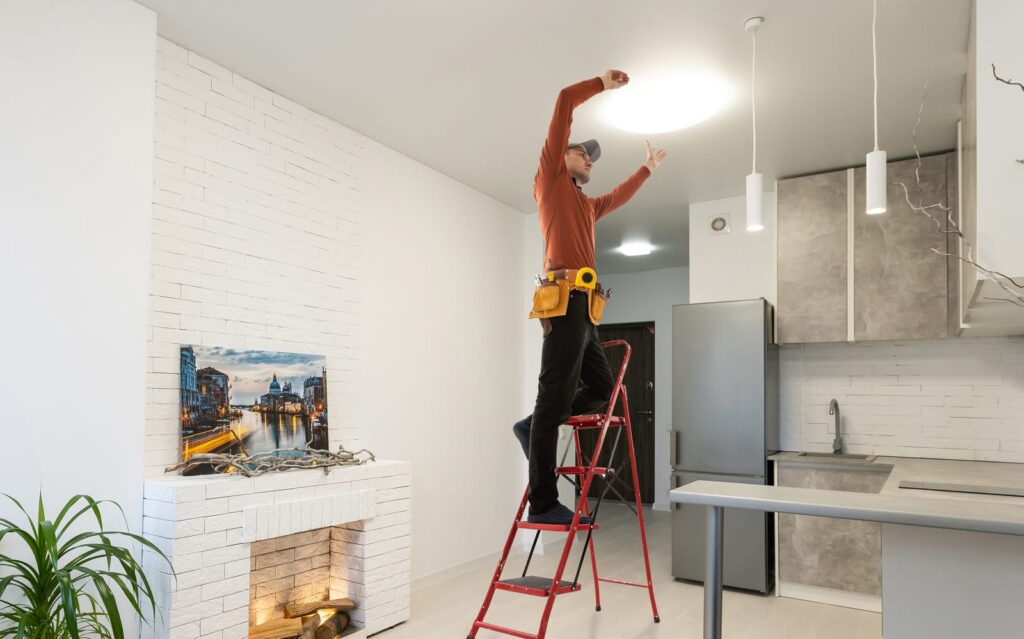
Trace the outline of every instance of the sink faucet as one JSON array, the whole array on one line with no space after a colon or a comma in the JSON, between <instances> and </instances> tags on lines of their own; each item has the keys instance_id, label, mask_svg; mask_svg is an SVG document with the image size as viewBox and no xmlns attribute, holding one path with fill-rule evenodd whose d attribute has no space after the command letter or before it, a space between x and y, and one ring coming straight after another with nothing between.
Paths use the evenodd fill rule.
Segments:
<instances>
[{"instance_id":1,"label":"sink faucet","mask_svg":"<svg viewBox=\"0 0 1024 639\"><path fill-rule=\"evenodd\" d=\"M835 416L835 438L833 442L833 453L837 454L841 454L843 449L843 445L841 433L840 418L840 410L838 401L833 398L830 403L829 410L829 414Z\"/></svg>"}]
</instances>

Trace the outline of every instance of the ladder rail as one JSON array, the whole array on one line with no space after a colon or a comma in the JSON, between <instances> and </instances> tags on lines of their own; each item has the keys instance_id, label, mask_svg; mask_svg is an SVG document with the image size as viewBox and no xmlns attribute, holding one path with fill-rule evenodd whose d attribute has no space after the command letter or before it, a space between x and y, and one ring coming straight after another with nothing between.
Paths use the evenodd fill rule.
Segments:
<instances>
[{"instance_id":1,"label":"ladder rail","mask_svg":"<svg viewBox=\"0 0 1024 639\"><path fill-rule=\"evenodd\" d=\"M649 556L645 522L642 508L640 504L640 490L635 458L635 451L628 405L628 396L624 394L623 401L626 424L627 438L629 449L633 454L632 465L633 484L637 507L637 514L639 522L639 527L647 580L647 587L655 621L660 623L660 619L655 598Z\"/></svg>"}]
</instances>

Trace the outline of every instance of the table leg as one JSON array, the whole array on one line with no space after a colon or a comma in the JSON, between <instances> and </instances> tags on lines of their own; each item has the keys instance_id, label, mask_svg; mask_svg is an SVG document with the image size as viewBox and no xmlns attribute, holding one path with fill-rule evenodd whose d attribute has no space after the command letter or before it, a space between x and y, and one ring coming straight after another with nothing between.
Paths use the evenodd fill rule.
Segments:
<instances>
[{"instance_id":1,"label":"table leg","mask_svg":"<svg viewBox=\"0 0 1024 639\"><path fill-rule=\"evenodd\" d=\"M722 635L723 560L723 542L724 508L720 506L707 506L707 525L706 558L704 593L704 639L721 639Z\"/></svg>"}]
</instances>

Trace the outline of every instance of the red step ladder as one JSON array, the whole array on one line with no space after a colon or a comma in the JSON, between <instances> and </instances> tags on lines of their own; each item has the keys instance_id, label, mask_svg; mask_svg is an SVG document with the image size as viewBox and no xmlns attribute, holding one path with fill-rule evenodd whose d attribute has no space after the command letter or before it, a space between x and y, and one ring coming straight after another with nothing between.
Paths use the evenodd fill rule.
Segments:
<instances>
[{"instance_id":1,"label":"red step ladder","mask_svg":"<svg viewBox=\"0 0 1024 639\"><path fill-rule=\"evenodd\" d=\"M566 454L555 473L564 478L575 477L579 495L573 522L568 525L533 524L522 519L528 503L529 487L524 493L482 606L467 639L475 639L479 630L484 629L524 639L544 639L556 596L580 591L579 575L589 548L594 585L596 611L601 611L600 582L644 588L648 590L654 621L660 622L654 594L637 470L627 394L623 381L631 353L630 345L622 339L602 343L604 349L621 346L625 349L606 414L572 416L567 424L572 427L576 454L576 466L564 466ZM640 537L647 580L645 584L599 577L592 532L599 529L597 516L601 503L610 488L622 497L614 487L613 481L622 481L619 472L626 462L630 463L635 506L627 504L638 518ZM485 618L496 590L545 598L546 602L537 632L531 633L486 622ZM541 531L567 532L565 544L553 577L529 576L527 572ZM537 530L531 549L520 577L502 579L502 574L518 530ZM613 460L621 437L625 431L628 455L619 469L597 466L609 428L617 429L609 460ZM562 579L576 535L580 531L587 532L574 579L570 581ZM580 430L600 429L593 455L588 460L580 449ZM595 476L602 476L606 483L591 514L587 497ZM612 416L620 395L622 400L624 417ZM593 516L593 525L580 524L580 516Z\"/></svg>"}]
</instances>

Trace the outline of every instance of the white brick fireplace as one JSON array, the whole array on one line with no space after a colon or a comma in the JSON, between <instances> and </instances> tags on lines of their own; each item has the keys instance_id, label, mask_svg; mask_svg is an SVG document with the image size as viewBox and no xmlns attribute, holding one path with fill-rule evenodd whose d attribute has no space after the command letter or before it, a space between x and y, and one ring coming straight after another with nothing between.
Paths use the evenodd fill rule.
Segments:
<instances>
[{"instance_id":1,"label":"white brick fireplace","mask_svg":"<svg viewBox=\"0 0 1024 639\"><path fill-rule=\"evenodd\" d=\"M153 626L143 625L142 639L242 639L249 634L250 602L257 586L250 583L253 544L308 531L330 529L329 598L350 597L358 606L351 613L353 626L361 629L351 636L362 637L408 620L410 612L411 467L407 462L377 461L365 465L324 470L295 470L251 478L221 475L164 478L145 482L144 535L169 556L177 579L172 578L168 566L153 553L144 552L144 564L157 596L159 613Z\"/></svg>"}]
</instances>

